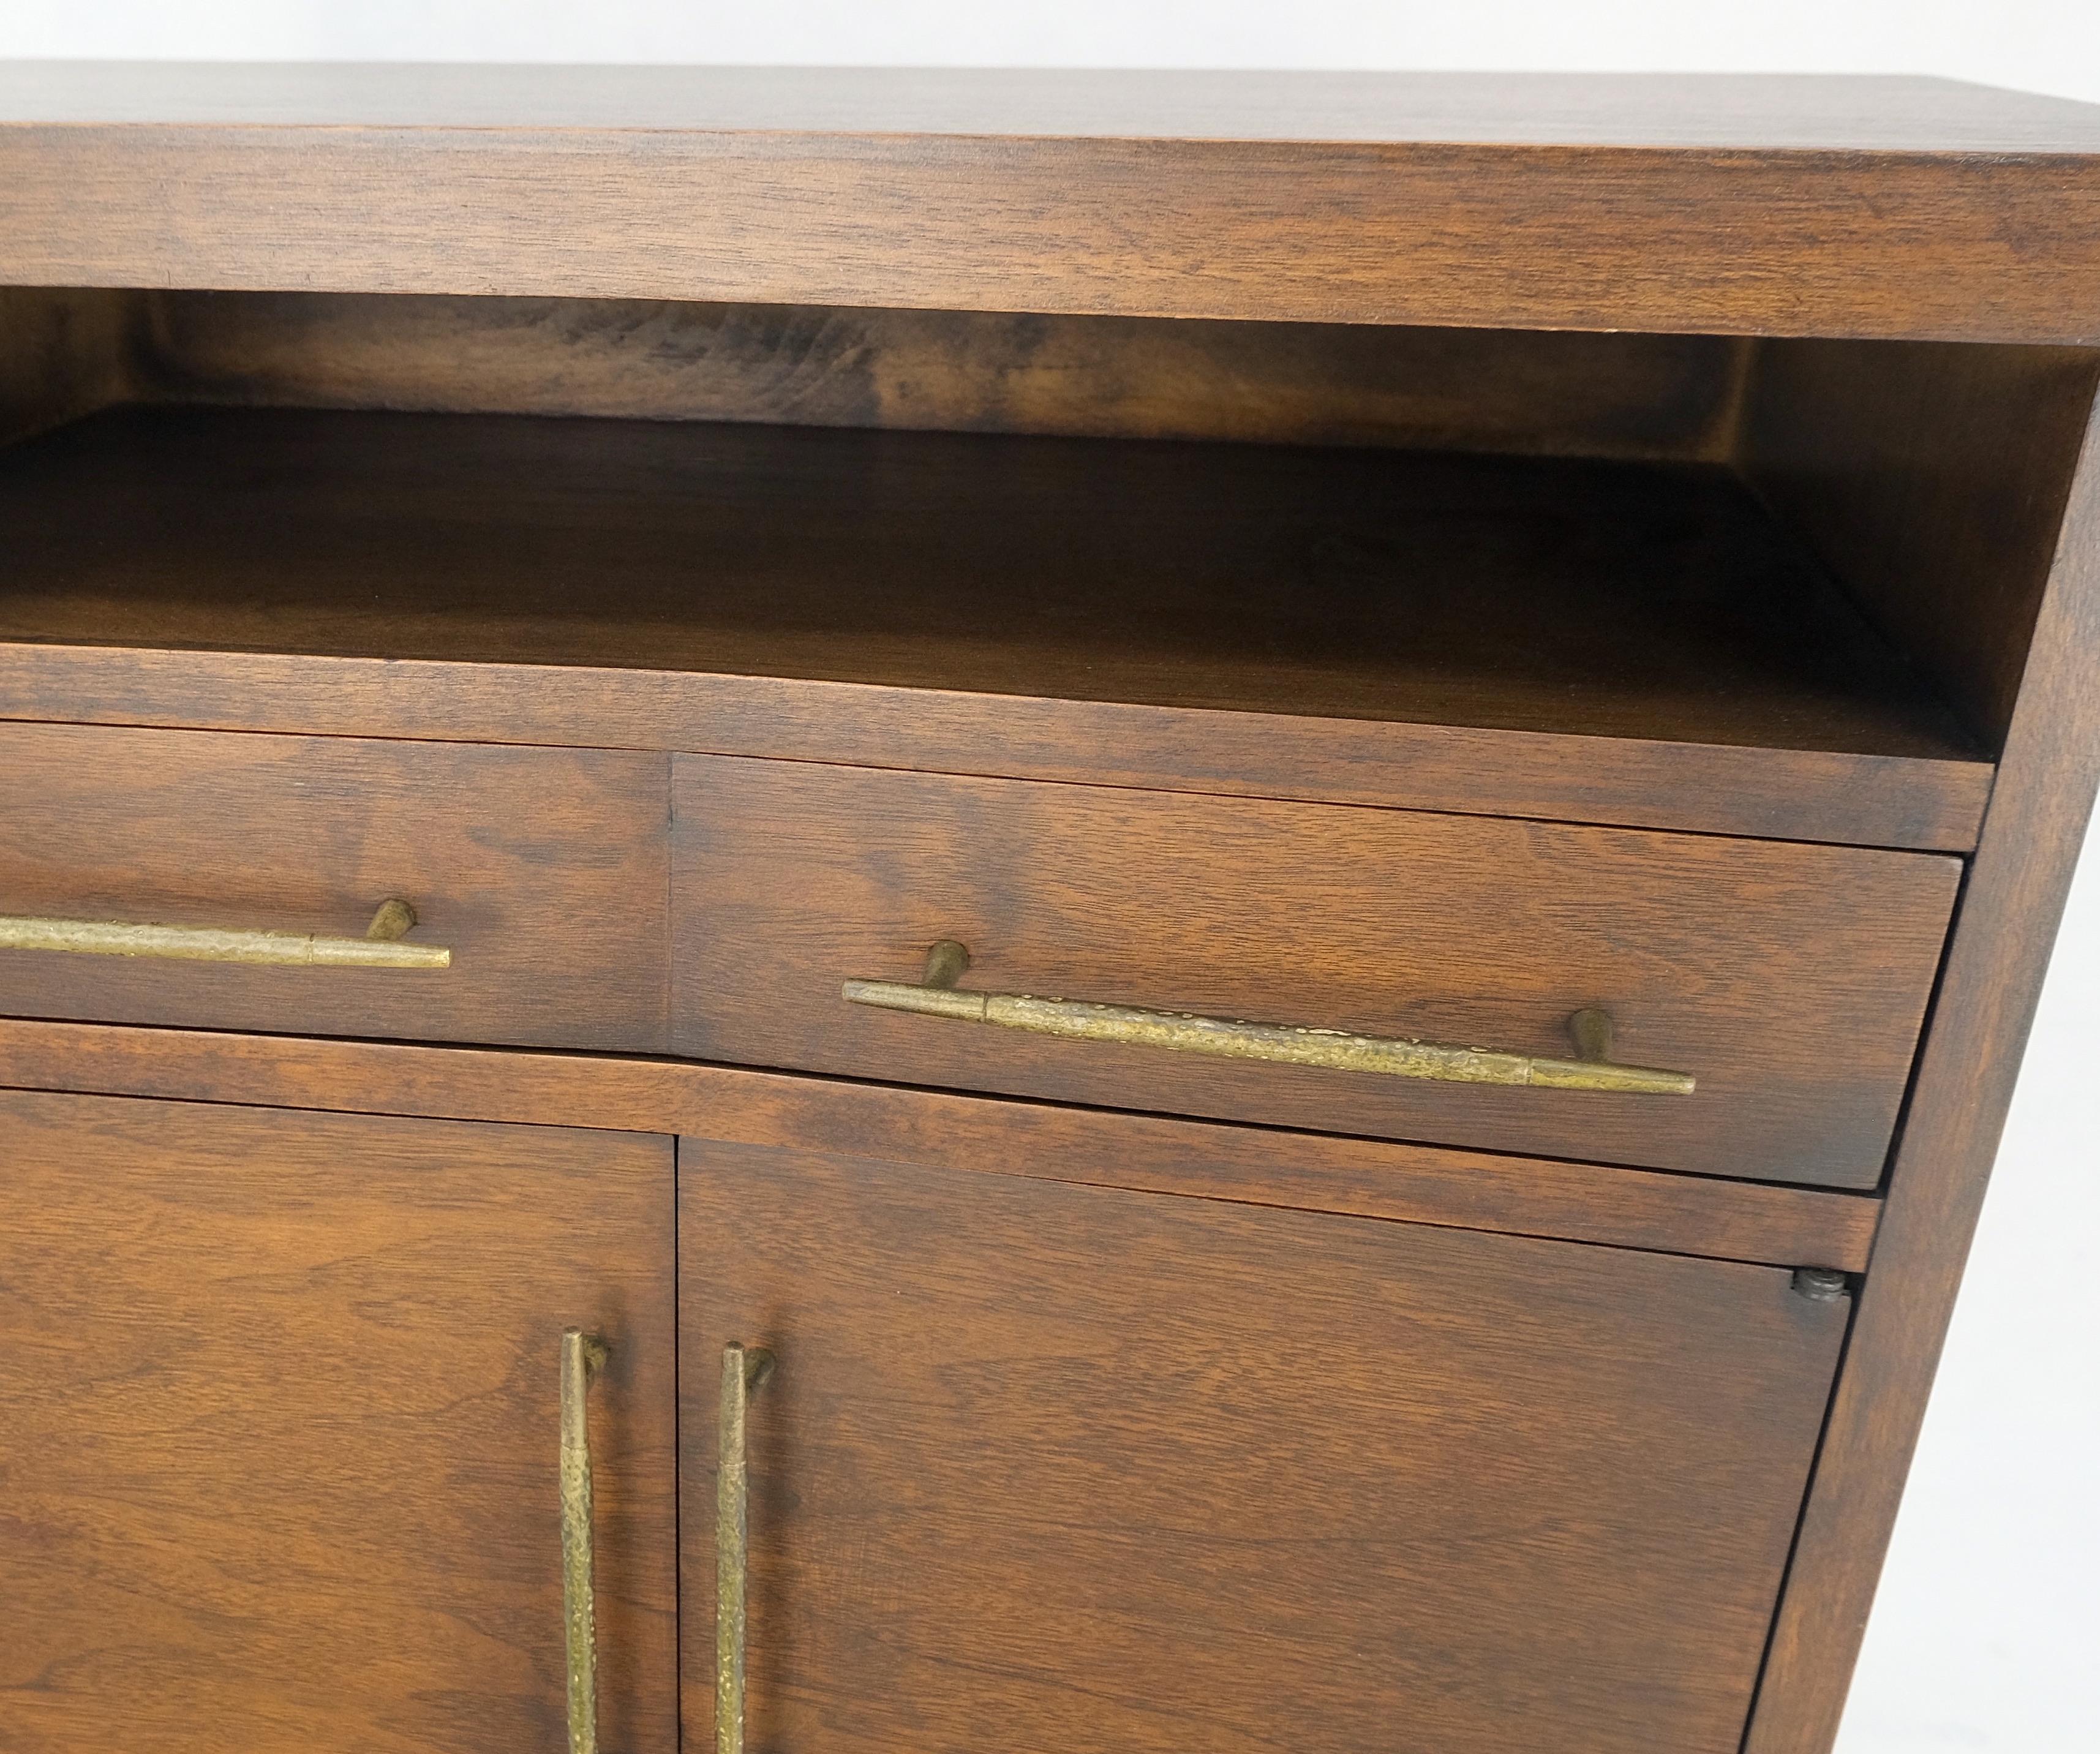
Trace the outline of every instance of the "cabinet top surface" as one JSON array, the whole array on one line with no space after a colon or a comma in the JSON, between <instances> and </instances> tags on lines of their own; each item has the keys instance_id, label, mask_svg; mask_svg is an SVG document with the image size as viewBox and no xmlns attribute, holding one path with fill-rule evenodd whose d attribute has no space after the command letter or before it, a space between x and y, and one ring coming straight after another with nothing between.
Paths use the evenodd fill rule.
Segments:
<instances>
[{"instance_id":1,"label":"cabinet top surface","mask_svg":"<svg viewBox=\"0 0 2100 1754\"><path fill-rule=\"evenodd\" d=\"M0 61L0 123L164 124L1140 139L1868 153L2100 154L2100 106L1939 79L1892 77L1663 74L1449 73L1014 69Z\"/></svg>"}]
</instances>

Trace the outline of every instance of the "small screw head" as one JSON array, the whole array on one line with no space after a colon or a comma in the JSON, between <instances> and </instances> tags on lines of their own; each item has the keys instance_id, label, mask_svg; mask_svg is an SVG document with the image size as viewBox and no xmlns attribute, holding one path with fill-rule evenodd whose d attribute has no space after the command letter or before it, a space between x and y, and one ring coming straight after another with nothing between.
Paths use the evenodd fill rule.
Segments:
<instances>
[{"instance_id":1,"label":"small screw head","mask_svg":"<svg viewBox=\"0 0 2100 1754\"><path fill-rule=\"evenodd\" d=\"M1841 1299L1849 1293L1850 1282L1847 1275L1838 1270L1818 1267L1800 1267L1793 1272L1791 1288L1797 1293L1814 1301L1828 1302Z\"/></svg>"}]
</instances>

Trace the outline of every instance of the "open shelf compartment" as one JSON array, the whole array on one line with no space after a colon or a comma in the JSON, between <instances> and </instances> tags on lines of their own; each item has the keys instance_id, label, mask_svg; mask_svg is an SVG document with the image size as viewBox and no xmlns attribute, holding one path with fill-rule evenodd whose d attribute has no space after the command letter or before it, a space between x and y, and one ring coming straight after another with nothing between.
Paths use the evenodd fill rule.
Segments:
<instances>
[{"instance_id":1,"label":"open shelf compartment","mask_svg":"<svg viewBox=\"0 0 2100 1754\"><path fill-rule=\"evenodd\" d=\"M1098 706L1077 733L1127 742L1131 782L1449 808L1467 763L1479 771L1477 809L1960 849L1972 841L1992 770L1990 681L1921 654L1884 577L1862 594L1829 563L1829 469L1801 482L1786 467L1861 354L1821 364L1710 337L1506 333L379 297L86 293L29 310L87 361L0 456L0 522L9 539L0 638L34 687L29 652L145 651L465 667L510 706L439 734L534 740L523 690L596 685L632 703L641 678L662 679L649 728L611 726L613 739L851 760L851 737L753 748L708 730L760 681L806 685L802 707L883 712L971 716L985 771L1026 772L1027 702ZM1762 751L1785 764L1783 815L1703 814L1699 795ZM1295 751L1266 766L1189 754L1264 734ZM1872 360L1945 377L1957 349ZM1551 785L1508 785L1529 761L1560 771ZM1410 789L1430 752L1446 778ZM2057 368L2019 349L2028 379Z\"/></svg>"}]
</instances>

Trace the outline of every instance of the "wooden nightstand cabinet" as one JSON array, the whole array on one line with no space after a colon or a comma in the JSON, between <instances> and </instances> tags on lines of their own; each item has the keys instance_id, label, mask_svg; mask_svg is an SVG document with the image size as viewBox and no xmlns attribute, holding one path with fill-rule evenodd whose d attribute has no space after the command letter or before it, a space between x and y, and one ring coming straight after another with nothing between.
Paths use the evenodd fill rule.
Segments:
<instances>
[{"instance_id":1,"label":"wooden nightstand cabinet","mask_svg":"<svg viewBox=\"0 0 2100 1754\"><path fill-rule=\"evenodd\" d=\"M11 1749L951 1754L982 1747L1509 1754L1824 1754L1830 1743L2100 765L2100 112L1933 82L20 65L0 78L0 1745Z\"/></svg>"}]
</instances>

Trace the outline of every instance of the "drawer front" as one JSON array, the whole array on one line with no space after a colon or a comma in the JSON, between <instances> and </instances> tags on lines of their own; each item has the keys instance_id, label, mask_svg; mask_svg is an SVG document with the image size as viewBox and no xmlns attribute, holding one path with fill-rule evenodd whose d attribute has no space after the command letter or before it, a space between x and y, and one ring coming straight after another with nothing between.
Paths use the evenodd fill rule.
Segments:
<instances>
[{"instance_id":1,"label":"drawer front","mask_svg":"<svg viewBox=\"0 0 2100 1754\"><path fill-rule=\"evenodd\" d=\"M308 1033L624 1049L660 1048L665 1029L666 758L634 753L38 725L0 725L0 915L360 938L389 898L408 901L417 921L399 943L449 950L445 968L271 966L19 948L0 949L0 1012Z\"/></svg>"},{"instance_id":2,"label":"drawer front","mask_svg":"<svg viewBox=\"0 0 2100 1754\"><path fill-rule=\"evenodd\" d=\"M576 1405L596 1489L596 1514L569 1521L595 1548L598 1711L607 1748L673 1754L677 1744L673 1144L663 1137L0 1092L0 1571L8 1630L0 1650L0 1744L15 1754L207 1754L218 1750L361 1750L363 1754L511 1754L563 1747L567 1660L561 1470L565 1404ZM563 1333L575 1326L610 1348L579 1397L564 1385Z\"/></svg>"},{"instance_id":3,"label":"drawer front","mask_svg":"<svg viewBox=\"0 0 2100 1754\"><path fill-rule=\"evenodd\" d=\"M731 1061L1728 1175L1860 1188L1876 1183L1902 1097L1958 882L1959 862L1935 856L1430 814L682 756L673 769L673 1042L682 1053ZM1040 996L1488 1048L1564 1062L1580 1058L1569 1020L1585 1010L1608 1014L1615 1061L1692 1075L1692 1091L1515 1086L1218 1057L1140 1040L1074 1039L845 1002L844 983L920 981L930 945L947 940L968 946L960 990Z\"/></svg>"},{"instance_id":4,"label":"drawer front","mask_svg":"<svg viewBox=\"0 0 2100 1754\"><path fill-rule=\"evenodd\" d=\"M707 1745L717 1700L719 1533L743 1518L743 1589L748 1747L972 1754L987 1745L1124 1752L1457 1749L1475 1754L1733 1754L1738 1746L1846 1319L1846 1302L1804 1297L1781 1270L951 1172L823 1152L680 1141L682 1686L688 1745ZM772 1371L725 1417L731 1345L770 1351Z\"/></svg>"}]
</instances>

